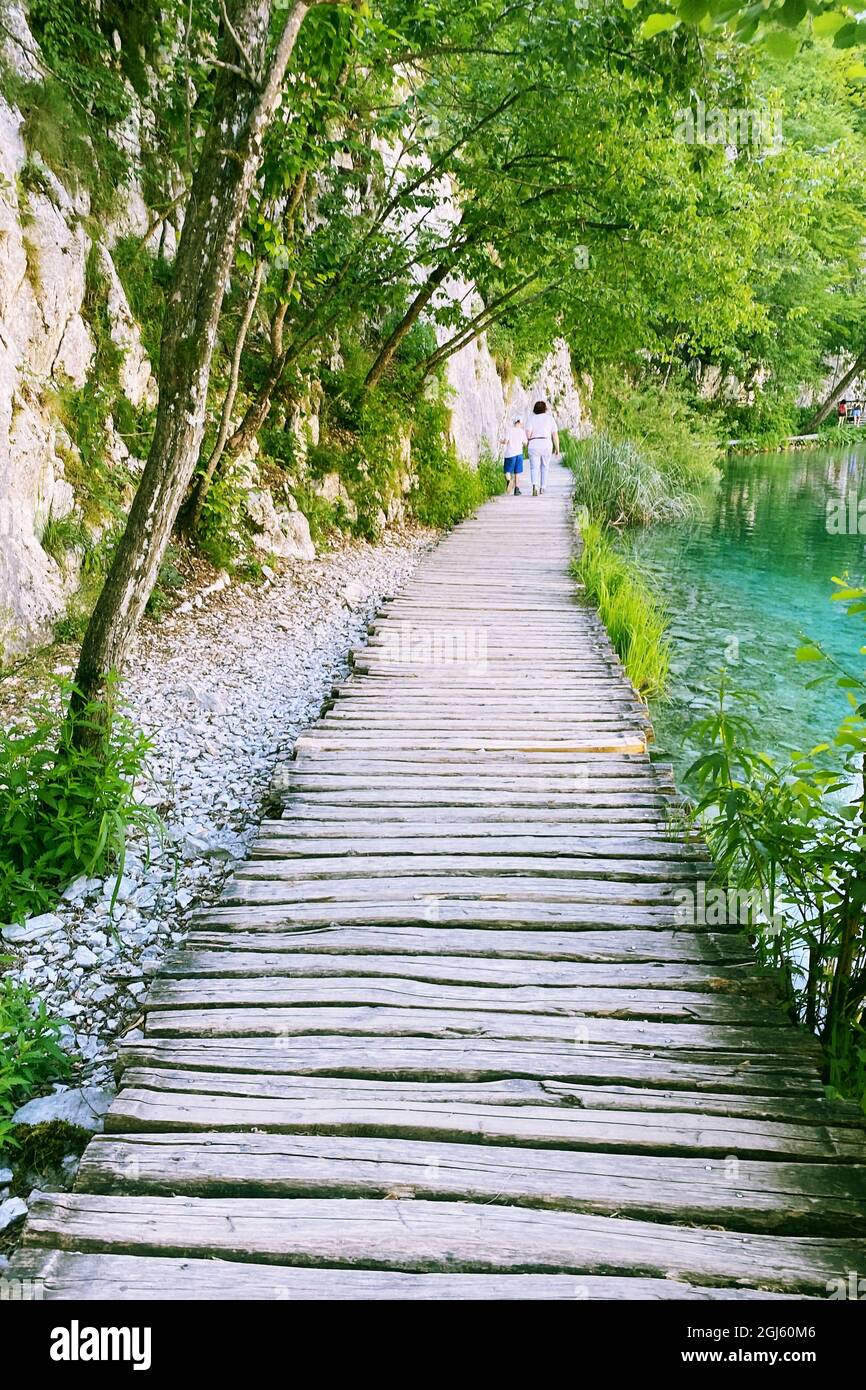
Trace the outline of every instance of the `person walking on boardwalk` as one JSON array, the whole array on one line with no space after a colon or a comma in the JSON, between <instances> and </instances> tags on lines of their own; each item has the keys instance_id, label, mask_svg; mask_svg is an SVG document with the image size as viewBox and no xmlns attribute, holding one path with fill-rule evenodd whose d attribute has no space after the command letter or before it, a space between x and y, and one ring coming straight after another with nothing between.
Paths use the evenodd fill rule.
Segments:
<instances>
[{"instance_id":1,"label":"person walking on boardwalk","mask_svg":"<svg viewBox=\"0 0 866 1390\"><path fill-rule=\"evenodd\" d=\"M538 401L534 406L527 433L530 469L533 496L544 494L548 468L553 455L559 453L558 427L555 420L545 401Z\"/></svg>"},{"instance_id":2,"label":"person walking on boardwalk","mask_svg":"<svg viewBox=\"0 0 866 1390\"><path fill-rule=\"evenodd\" d=\"M508 494L521 495L518 482L523 470L524 450L527 440L527 435L521 417L517 417L511 426L507 427L503 441L504 449L504 472L506 477Z\"/></svg>"}]
</instances>

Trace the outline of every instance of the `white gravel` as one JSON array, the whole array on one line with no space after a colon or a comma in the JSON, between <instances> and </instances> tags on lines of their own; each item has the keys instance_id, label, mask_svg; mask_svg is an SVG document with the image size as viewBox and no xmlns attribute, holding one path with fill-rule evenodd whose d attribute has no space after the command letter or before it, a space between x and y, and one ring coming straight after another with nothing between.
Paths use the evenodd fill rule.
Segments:
<instances>
[{"instance_id":1,"label":"white gravel","mask_svg":"<svg viewBox=\"0 0 866 1390\"><path fill-rule=\"evenodd\" d=\"M402 588L431 539L429 531L396 531L376 546L353 542L312 562L294 564L264 586L213 586L202 600L141 632L123 689L134 718L155 743L142 799L159 807L168 827L168 843L148 861L146 844L131 841L114 914L109 910L116 879L76 881L53 912L3 932L3 951L13 955L12 975L29 983L53 1016L65 1019L64 1044L84 1059L76 1084L110 1085L116 1039L136 1022L149 977L158 970L166 948L182 940L189 911L217 896L227 876L249 851L275 764L285 759L299 733L314 720L332 685L347 669L346 659L383 597Z\"/></svg>"}]
</instances>

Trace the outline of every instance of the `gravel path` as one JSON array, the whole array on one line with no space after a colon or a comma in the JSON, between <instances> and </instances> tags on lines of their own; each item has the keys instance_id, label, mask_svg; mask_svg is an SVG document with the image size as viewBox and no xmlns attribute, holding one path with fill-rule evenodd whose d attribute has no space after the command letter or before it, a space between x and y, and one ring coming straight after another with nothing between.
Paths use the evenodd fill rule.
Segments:
<instances>
[{"instance_id":1,"label":"gravel path","mask_svg":"<svg viewBox=\"0 0 866 1390\"><path fill-rule=\"evenodd\" d=\"M407 580L434 534L409 528L392 534L376 546L353 542L312 562L293 565L263 588L244 585L212 588L158 625L149 624L139 637L123 690L134 718L154 741L149 784L141 798L158 806L167 823L168 841L148 862L146 844L132 841L114 914L110 909L115 880L77 880L54 912L2 931L4 952L13 954L11 974L29 983L55 1017L65 1019L64 1043L84 1059L77 1085L110 1087L115 1040L136 1022L149 977L158 970L166 948L181 940L189 910L217 896L227 875L248 853L275 764L285 758L299 732L315 718L335 679L347 671L346 657L384 596L395 593Z\"/></svg>"}]
</instances>

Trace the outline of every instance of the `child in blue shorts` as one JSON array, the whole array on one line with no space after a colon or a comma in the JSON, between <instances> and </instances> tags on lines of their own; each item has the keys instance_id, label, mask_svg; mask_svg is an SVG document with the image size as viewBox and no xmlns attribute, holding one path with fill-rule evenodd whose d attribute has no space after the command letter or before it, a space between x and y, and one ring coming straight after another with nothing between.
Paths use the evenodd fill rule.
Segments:
<instances>
[{"instance_id":1,"label":"child in blue shorts","mask_svg":"<svg viewBox=\"0 0 866 1390\"><path fill-rule=\"evenodd\" d=\"M524 450L527 441L527 437L522 420L519 416L514 421L512 425L507 428L503 442L504 448L504 471L507 482L507 494L521 495L518 483L519 477L523 470Z\"/></svg>"}]
</instances>

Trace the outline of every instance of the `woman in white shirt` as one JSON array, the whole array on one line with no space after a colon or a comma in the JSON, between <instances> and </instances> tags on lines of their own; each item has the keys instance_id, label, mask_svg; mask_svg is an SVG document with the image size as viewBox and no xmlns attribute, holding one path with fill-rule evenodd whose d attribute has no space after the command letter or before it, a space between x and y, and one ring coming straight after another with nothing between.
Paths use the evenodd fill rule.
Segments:
<instances>
[{"instance_id":1,"label":"woman in white shirt","mask_svg":"<svg viewBox=\"0 0 866 1390\"><path fill-rule=\"evenodd\" d=\"M527 433L519 416L511 426L507 427L503 441L504 451L504 471L507 482L507 490L508 494L520 495L520 490L517 484L523 469L524 450L527 440Z\"/></svg>"},{"instance_id":2,"label":"woman in white shirt","mask_svg":"<svg viewBox=\"0 0 866 1390\"><path fill-rule=\"evenodd\" d=\"M553 455L559 453L558 429L553 415L549 412L546 402L538 401L534 406L527 433L532 491L533 496L544 494L548 468Z\"/></svg>"}]
</instances>

